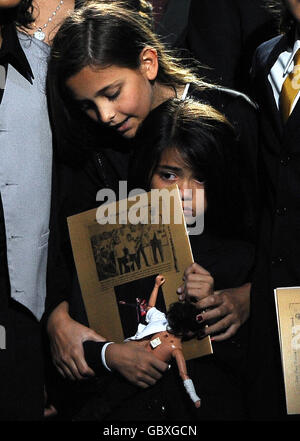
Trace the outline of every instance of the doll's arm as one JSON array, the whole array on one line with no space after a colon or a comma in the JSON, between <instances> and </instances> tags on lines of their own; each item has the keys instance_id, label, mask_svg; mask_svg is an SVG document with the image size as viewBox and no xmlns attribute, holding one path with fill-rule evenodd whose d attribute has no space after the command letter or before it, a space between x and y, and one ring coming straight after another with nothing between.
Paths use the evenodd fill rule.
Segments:
<instances>
[{"instance_id":1,"label":"doll's arm","mask_svg":"<svg viewBox=\"0 0 300 441\"><path fill-rule=\"evenodd\" d=\"M189 377L187 373L186 363L183 354L182 350L177 348L172 352L172 356L176 359L176 362L178 367L179 373L183 381L186 391L189 395L191 399L194 403L195 407L199 408L201 404L201 400L196 393L193 382Z\"/></svg>"},{"instance_id":2,"label":"doll's arm","mask_svg":"<svg viewBox=\"0 0 300 441\"><path fill-rule=\"evenodd\" d=\"M161 275L158 275L155 280L155 284L149 299L147 309L148 310L156 305L157 295L158 295L159 287L165 282L165 278Z\"/></svg>"}]
</instances>

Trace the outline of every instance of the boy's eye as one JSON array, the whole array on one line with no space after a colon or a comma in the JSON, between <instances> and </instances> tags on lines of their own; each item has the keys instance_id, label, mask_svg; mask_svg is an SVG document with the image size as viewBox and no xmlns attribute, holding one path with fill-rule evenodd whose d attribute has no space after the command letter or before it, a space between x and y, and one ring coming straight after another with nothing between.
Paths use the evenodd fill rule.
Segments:
<instances>
[{"instance_id":1,"label":"boy's eye","mask_svg":"<svg viewBox=\"0 0 300 441\"><path fill-rule=\"evenodd\" d=\"M177 179L177 175L173 174L175 173L167 172L160 172L160 174L159 174L161 178L168 181L175 180Z\"/></svg>"}]
</instances>

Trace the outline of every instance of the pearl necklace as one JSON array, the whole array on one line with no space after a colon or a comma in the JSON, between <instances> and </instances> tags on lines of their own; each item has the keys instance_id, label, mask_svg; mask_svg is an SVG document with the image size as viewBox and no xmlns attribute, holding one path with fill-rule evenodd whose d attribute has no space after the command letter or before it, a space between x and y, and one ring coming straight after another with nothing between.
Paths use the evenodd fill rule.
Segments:
<instances>
[{"instance_id":1,"label":"pearl necklace","mask_svg":"<svg viewBox=\"0 0 300 441\"><path fill-rule=\"evenodd\" d=\"M63 4L64 4L64 0L60 0L59 3L56 8L48 19L46 23L42 26L38 27L33 23L33 26L37 29L33 34L35 38L41 41L43 41L44 40L46 35L44 31L43 31L48 25L52 20L60 9Z\"/></svg>"}]
</instances>

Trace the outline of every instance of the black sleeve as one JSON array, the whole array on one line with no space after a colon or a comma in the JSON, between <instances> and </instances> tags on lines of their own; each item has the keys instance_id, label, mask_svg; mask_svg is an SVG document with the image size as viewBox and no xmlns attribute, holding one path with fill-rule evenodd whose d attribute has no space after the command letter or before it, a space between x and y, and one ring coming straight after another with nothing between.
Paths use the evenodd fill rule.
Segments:
<instances>
[{"instance_id":1,"label":"black sleeve","mask_svg":"<svg viewBox=\"0 0 300 441\"><path fill-rule=\"evenodd\" d=\"M258 110L252 105L248 104L243 97L233 99L231 103L223 110L228 119L234 126L236 130L238 146L240 153L239 166L240 164L240 178L244 196L245 214L244 220L247 231L246 239L256 242L258 213L260 209L259 193L258 170L259 129L258 124Z\"/></svg>"},{"instance_id":2,"label":"black sleeve","mask_svg":"<svg viewBox=\"0 0 300 441\"><path fill-rule=\"evenodd\" d=\"M50 314L61 302L66 301L70 304L74 290L77 296L78 291L74 286L78 283L69 234L67 222L67 217L95 207L96 205L96 194L101 185L101 181L97 178L95 167L91 161L87 161L78 168L72 167L62 162L55 159L53 169L52 199L48 256L47 279L47 291L45 313L43 319L46 322Z\"/></svg>"},{"instance_id":3,"label":"black sleeve","mask_svg":"<svg viewBox=\"0 0 300 441\"><path fill-rule=\"evenodd\" d=\"M105 367L102 362L101 355L101 351L103 347L106 342L85 341L83 344L84 352L85 359L89 367L95 372L96 376L101 376L105 371L107 374L107 370Z\"/></svg>"}]
</instances>

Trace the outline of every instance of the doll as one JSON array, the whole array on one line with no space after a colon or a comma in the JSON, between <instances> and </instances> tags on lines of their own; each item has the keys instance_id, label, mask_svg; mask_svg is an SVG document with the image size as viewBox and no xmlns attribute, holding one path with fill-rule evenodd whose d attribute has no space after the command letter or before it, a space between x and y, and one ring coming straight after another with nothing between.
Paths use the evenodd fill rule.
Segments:
<instances>
[{"instance_id":1,"label":"doll","mask_svg":"<svg viewBox=\"0 0 300 441\"><path fill-rule=\"evenodd\" d=\"M194 337L199 329L199 325L197 322L197 309L190 303L186 303L176 302L171 305L166 315L155 308L159 287L164 284L165 279L162 275L158 275L155 280L155 283L146 308L146 319L147 325L139 324L138 329L135 335L126 340L144 341L146 350L153 353L159 359L168 363L173 357L176 361L180 376L183 381L185 389L194 403L196 408L200 408L201 400L196 393L192 380L188 376L186 365L182 350L182 340ZM188 314L194 314L194 318Z\"/></svg>"}]
</instances>

